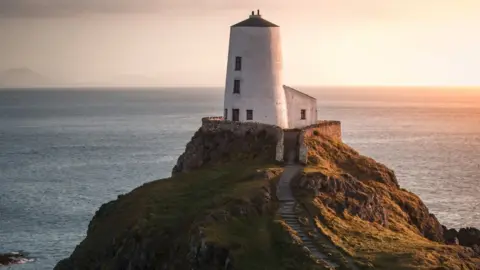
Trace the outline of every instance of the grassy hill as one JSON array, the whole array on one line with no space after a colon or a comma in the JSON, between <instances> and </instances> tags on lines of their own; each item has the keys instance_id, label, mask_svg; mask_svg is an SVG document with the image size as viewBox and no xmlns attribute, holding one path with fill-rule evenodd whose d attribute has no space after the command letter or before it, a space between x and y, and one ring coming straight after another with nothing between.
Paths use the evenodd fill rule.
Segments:
<instances>
[{"instance_id":1,"label":"grassy hill","mask_svg":"<svg viewBox=\"0 0 480 270\"><path fill-rule=\"evenodd\" d=\"M323 264L315 260L296 237L297 232L286 224L277 213L276 184L284 168L261 159L249 160L242 159L236 160L233 152L224 163L206 164L190 172L176 174L171 178L154 181L138 188L101 207L89 225L87 236L69 258L59 262L55 270L93 269L275 269L327 269ZM308 165L304 169L303 175L291 184L298 204L297 211L298 218L309 235L320 232L323 237L315 238L319 249L339 263L339 269L352 269L346 261L352 261L356 269L480 269L480 256L473 249L460 246L444 244L442 226L417 196L399 187L393 171L372 159L363 156L343 143L319 135L306 139L309 149ZM200 132L193 137L197 140L204 135Z\"/></svg>"}]
</instances>

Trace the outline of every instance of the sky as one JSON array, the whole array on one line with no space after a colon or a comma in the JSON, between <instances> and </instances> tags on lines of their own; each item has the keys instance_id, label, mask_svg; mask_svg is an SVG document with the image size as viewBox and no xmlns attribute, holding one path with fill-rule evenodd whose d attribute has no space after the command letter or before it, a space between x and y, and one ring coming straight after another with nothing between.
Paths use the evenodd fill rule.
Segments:
<instances>
[{"instance_id":1,"label":"sky","mask_svg":"<svg viewBox=\"0 0 480 270\"><path fill-rule=\"evenodd\" d=\"M247 18L252 10L260 9L264 18L281 26L284 56L284 75L286 84L295 85L436 85L457 86L480 85L480 0L295 0L101 0L0 0L0 70L27 67L52 79L66 84L149 83L165 86L222 86L225 82L227 52L230 26Z\"/></svg>"}]
</instances>

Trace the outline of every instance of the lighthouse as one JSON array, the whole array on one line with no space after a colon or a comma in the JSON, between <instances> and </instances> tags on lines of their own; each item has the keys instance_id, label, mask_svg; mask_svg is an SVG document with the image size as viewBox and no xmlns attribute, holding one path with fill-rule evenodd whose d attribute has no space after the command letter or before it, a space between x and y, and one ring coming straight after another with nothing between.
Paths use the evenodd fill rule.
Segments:
<instances>
[{"instance_id":1,"label":"lighthouse","mask_svg":"<svg viewBox=\"0 0 480 270\"><path fill-rule=\"evenodd\" d=\"M258 9L257 13L253 12L247 19L231 26L227 65L224 102L224 118L229 121L250 122L256 122L274 125L284 128L298 128L315 123L317 119L316 104L316 99L290 87L285 86L283 80L283 65L281 39L279 26L264 19Z\"/></svg>"}]
</instances>

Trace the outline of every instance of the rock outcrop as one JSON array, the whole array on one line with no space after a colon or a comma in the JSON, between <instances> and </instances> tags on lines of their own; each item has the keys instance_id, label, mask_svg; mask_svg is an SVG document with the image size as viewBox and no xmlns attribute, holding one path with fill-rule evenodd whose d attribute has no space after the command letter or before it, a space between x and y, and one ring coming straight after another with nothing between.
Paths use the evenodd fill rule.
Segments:
<instances>
[{"instance_id":1,"label":"rock outcrop","mask_svg":"<svg viewBox=\"0 0 480 270\"><path fill-rule=\"evenodd\" d=\"M383 180L390 185L371 185L367 182L363 182L357 178L348 173L342 173L338 175L332 175L328 176L321 172L315 172L313 173L305 174L298 187L316 193L318 197L324 205L333 210L339 216L344 216L346 212L353 216L356 216L366 221L376 223L386 227L389 226L390 215L398 215L393 207L398 207L403 211L396 218L402 218L403 222L415 226L423 236L433 241L443 242L443 230L440 224L434 215L430 214L427 208L418 197L411 193L397 188L396 182ZM369 179L375 179L375 174L379 172L372 171L374 175ZM388 175L389 170L385 168L385 175Z\"/></svg>"},{"instance_id":2,"label":"rock outcrop","mask_svg":"<svg viewBox=\"0 0 480 270\"><path fill-rule=\"evenodd\" d=\"M217 168L210 170L198 170L191 174L186 173L178 175L170 179L159 180L140 187L128 194L120 196L116 201L105 204L98 210L89 226L86 239L78 246L70 257L58 263L55 269L59 270L92 269L232 269L237 257L232 256L245 246L239 246L234 235L228 235L231 230L239 229L240 238L249 235L255 238L243 240L243 245L254 246L256 241L262 237L272 240L268 227L279 227L274 222L275 205L273 201L274 179L281 173L281 168L270 168L242 166L226 163L223 168ZM273 243L268 240L265 244L270 248ZM266 228L262 231L257 230L262 227ZM288 241L283 245L289 245Z\"/></svg>"},{"instance_id":3,"label":"rock outcrop","mask_svg":"<svg viewBox=\"0 0 480 270\"><path fill-rule=\"evenodd\" d=\"M225 125L222 129L215 123L207 122L194 136L176 166L173 177L148 183L102 206L89 224L87 236L76 248L72 255L58 263L55 270L112 269L193 269L200 270L283 269L318 270L326 268L310 256L298 242L299 234L277 215L276 184L284 168L273 163L278 155L278 146L282 141L282 134L273 129L230 129ZM310 224L321 237L312 237L310 242L323 252L322 247L335 245L336 254L325 252L333 262L337 255L349 259L346 270L353 263L361 269L480 269L480 257L478 253L479 231L472 228L457 231L444 228L416 195L400 188L393 171L370 158L363 156L338 140L313 132L304 138L307 162L301 177L291 181L295 201L299 203L294 214L300 224ZM301 235L305 237L313 234L305 230Z\"/></svg>"},{"instance_id":4,"label":"rock outcrop","mask_svg":"<svg viewBox=\"0 0 480 270\"><path fill-rule=\"evenodd\" d=\"M460 245L472 248L476 253L480 255L480 230L473 228L462 228L458 231L455 229L447 229L444 225L443 228L445 243L452 245Z\"/></svg>"},{"instance_id":5,"label":"rock outcrop","mask_svg":"<svg viewBox=\"0 0 480 270\"><path fill-rule=\"evenodd\" d=\"M8 266L16 264L22 264L32 260L26 258L26 255L19 252L12 252L10 253L0 253L0 266Z\"/></svg>"},{"instance_id":6,"label":"rock outcrop","mask_svg":"<svg viewBox=\"0 0 480 270\"><path fill-rule=\"evenodd\" d=\"M176 165L173 169L172 174L176 174L182 172L189 172L207 165L219 165L233 161L258 162L269 162L274 163L278 156L282 157L284 153L277 153L283 151L283 132L279 127L258 123L247 123L224 121L219 121L219 119L204 118L202 121L202 126L194 135L191 140L187 145L185 151L179 158Z\"/></svg>"},{"instance_id":7,"label":"rock outcrop","mask_svg":"<svg viewBox=\"0 0 480 270\"><path fill-rule=\"evenodd\" d=\"M451 269L475 269L480 266L479 254L472 253L470 249L460 247L446 256L444 243L451 244L457 241L463 246L477 250L480 237L480 232L475 229L463 229L458 232L444 228L418 196L399 187L398 182L393 171L372 159L361 155L351 148L337 140L320 135L311 134L304 139L308 149L308 168L301 179L293 184L296 191L298 200L302 201L305 207L305 216L316 216L319 228L329 235L336 245L344 247L346 252L357 254L357 260L367 265L374 265L381 270L389 265L371 259L373 246L379 249L372 253L386 252L391 259L399 258L417 248L415 262L406 260L396 266L403 269L412 267L422 261L430 267L435 266L429 259L434 258ZM432 249L422 254L421 246ZM459 256L464 260L456 261L451 258ZM432 242L440 245L434 248ZM372 226L368 230L365 226ZM397 245L393 249L391 245Z\"/></svg>"}]
</instances>

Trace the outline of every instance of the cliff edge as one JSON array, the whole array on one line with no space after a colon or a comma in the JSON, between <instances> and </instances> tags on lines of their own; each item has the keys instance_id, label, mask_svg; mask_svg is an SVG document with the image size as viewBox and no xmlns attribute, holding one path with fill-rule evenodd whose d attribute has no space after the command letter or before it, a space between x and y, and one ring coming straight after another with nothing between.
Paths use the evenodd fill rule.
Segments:
<instances>
[{"instance_id":1,"label":"cliff edge","mask_svg":"<svg viewBox=\"0 0 480 270\"><path fill-rule=\"evenodd\" d=\"M102 206L89 224L87 236L76 248L72 255L56 264L55 270L98 269L328 269L333 266L338 269L480 269L480 232L475 229L463 229L462 233L443 227L416 195L400 188L393 171L370 158L361 155L335 137L327 136L320 131L301 132L298 144L300 148L300 161L306 164L297 176L291 180L291 190L297 202L293 218L299 222L300 227L290 227L278 213L279 203L276 198L277 184L284 168L277 162L283 160L284 135L281 129L262 125L245 125L235 126L231 123L206 121L194 136L176 165L172 177L148 183ZM327 265L314 257L298 236L307 234L320 253L325 254L332 263Z\"/></svg>"}]
</instances>

